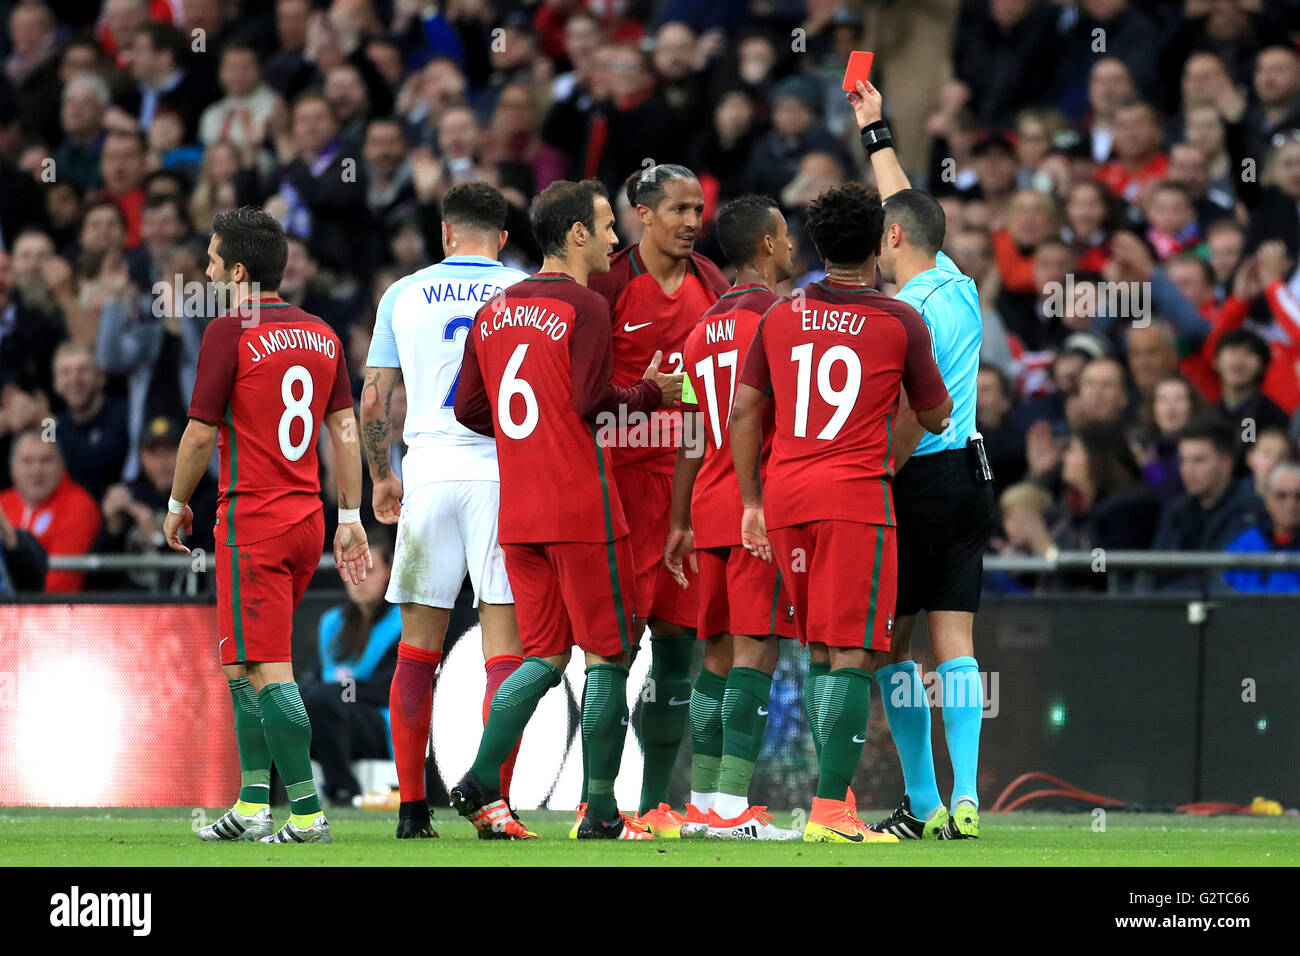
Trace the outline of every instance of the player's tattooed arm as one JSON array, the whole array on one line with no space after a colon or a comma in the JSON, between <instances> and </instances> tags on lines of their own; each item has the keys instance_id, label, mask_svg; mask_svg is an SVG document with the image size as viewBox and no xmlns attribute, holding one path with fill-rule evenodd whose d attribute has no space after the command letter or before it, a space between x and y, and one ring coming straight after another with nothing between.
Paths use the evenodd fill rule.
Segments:
<instances>
[{"instance_id":1,"label":"player's tattooed arm","mask_svg":"<svg viewBox=\"0 0 1300 956\"><path fill-rule=\"evenodd\" d=\"M362 440L372 479L379 480L387 479L391 473L391 464L392 398L401 370L394 368L371 367L367 371L361 397Z\"/></svg>"}]
</instances>

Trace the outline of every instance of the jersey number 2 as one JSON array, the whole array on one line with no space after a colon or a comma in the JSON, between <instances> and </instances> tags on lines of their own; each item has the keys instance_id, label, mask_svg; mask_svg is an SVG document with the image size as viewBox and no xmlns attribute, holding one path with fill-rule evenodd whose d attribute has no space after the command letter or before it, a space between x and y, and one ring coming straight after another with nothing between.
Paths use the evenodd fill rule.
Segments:
<instances>
[{"instance_id":1,"label":"jersey number 2","mask_svg":"<svg viewBox=\"0 0 1300 956\"><path fill-rule=\"evenodd\" d=\"M473 326L473 318L469 316L459 316L448 321L443 332L443 340L449 342L454 341L457 332L463 330L467 332ZM460 369L458 365L456 374L442 404L442 408L453 408L460 374Z\"/></svg>"}]
</instances>

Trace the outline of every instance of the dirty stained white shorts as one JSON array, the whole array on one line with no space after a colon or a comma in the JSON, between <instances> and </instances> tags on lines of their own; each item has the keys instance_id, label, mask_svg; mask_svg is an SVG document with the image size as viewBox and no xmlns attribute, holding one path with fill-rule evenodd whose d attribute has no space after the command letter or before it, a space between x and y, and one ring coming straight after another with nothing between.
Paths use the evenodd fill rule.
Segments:
<instances>
[{"instance_id":1,"label":"dirty stained white shorts","mask_svg":"<svg viewBox=\"0 0 1300 956\"><path fill-rule=\"evenodd\" d=\"M514 604L514 600L498 538L499 482L487 480L451 480L425 483L404 492L398 525L393 571L385 598L392 604L412 603L447 609L453 608L468 570L475 595L475 603Z\"/></svg>"}]
</instances>

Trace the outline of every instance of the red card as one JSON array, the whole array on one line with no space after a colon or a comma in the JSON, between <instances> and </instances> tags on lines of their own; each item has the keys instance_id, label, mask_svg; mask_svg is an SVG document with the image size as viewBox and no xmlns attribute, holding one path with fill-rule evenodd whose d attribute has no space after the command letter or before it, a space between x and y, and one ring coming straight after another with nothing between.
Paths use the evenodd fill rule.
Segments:
<instances>
[{"instance_id":1,"label":"red card","mask_svg":"<svg viewBox=\"0 0 1300 956\"><path fill-rule=\"evenodd\" d=\"M853 51L850 55L846 69L842 89L846 92L856 91L856 83L860 80L867 83L874 56L872 52Z\"/></svg>"}]
</instances>

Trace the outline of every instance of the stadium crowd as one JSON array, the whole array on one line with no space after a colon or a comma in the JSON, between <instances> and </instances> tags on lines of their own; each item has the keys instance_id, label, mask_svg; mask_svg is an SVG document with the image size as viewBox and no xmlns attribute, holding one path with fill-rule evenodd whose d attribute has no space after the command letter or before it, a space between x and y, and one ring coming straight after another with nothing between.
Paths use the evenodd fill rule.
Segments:
<instances>
[{"instance_id":1,"label":"stadium crowd","mask_svg":"<svg viewBox=\"0 0 1300 956\"><path fill-rule=\"evenodd\" d=\"M1300 45L1300 0L897 0L841 4L833 0L314 0L18 0L0 8L0 489L0 589L63 591L167 585L158 572L93 575L45 568L45 555L164 551L161 528L204 324L215 312L203 284L211 215L246 203L264 206L291 234L282 296L328 322L345 343L358 395L378 298L394 280L441 257L439 199L455 183L487 179L510 201L505 262L532 271L542 260L527 219L530 200L555 178L598 177L617 198L621 243L639 239L639 222L619 187L630 171L655 163L683 163L700 175L709 211L747 191L777 198L798 248L797 286L823 274L801 229L801 212L825 188L870 175L839 83L849 51L870 48L907 172L941 199L948 218L945 250L978 284L985 317L977 415L1001 497L998 553L1043 555L1099 548L1300 552ZM216 465L193 499L195 546L211 548ZM1224 581L1238 590L1300 591L1296 573L1230 572ZM993 575L987 588L1102 587L1099 578L1037 580ZM697 248L725 266L717 241L706 232ZM400 390L392 433L402 432ZM335 497L325 460L325 500Z\"/></svg>"}]
</instances>

